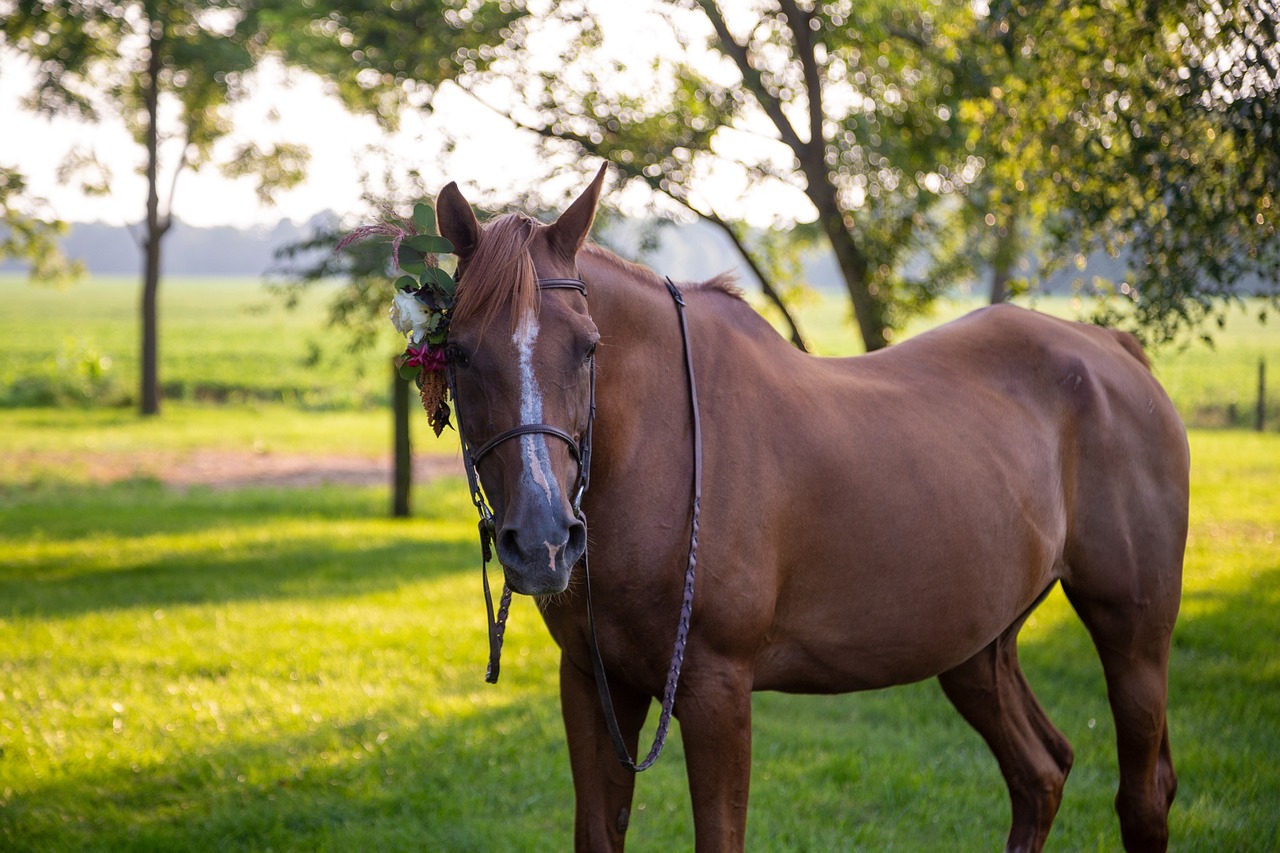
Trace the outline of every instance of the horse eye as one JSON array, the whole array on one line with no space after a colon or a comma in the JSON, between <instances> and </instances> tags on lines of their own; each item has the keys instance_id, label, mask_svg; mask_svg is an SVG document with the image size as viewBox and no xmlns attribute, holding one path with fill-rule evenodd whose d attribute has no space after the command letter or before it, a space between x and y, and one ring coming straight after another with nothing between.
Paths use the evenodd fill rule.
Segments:
<instances>
[{"instance_id":1,"label":"horse eye","mask_svg":"<svg viewBox=\"0 0 1280 853\"><path fill-rule=\"evenodd\" d=\"M467 367L470 363L468 355L465 350L456 345L450 344L445 348L445 356L447 361L451 364L457 367Z\"/></svg>"},{"instance_id":2,"label":"horse eye","mask_svg":"<svg viewBox=\"0 0 1280 853\"><path fill-rule=\"evenodd\" d=\"M596 352L597 342L592 341L589 345L587 349L585 354L585 358L588 359L593 358Z\"/></svg>"}]
</instances>

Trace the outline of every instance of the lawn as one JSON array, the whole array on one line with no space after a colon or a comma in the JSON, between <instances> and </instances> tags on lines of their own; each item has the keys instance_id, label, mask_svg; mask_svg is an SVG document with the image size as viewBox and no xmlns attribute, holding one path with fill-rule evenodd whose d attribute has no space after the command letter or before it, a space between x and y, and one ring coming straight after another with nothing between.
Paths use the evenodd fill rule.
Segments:
<instances>
[{"instance_id":1,"label":"lawn","mask_svg":"<svg viewBox=\"0 0 1280 853\"><path fill-rule=\"evenodd\" d=\"M394 331L385 323L376 342L359 353L350 353L351 334L327 326L327 308L334 286L322 285L305 295L293 311L254 278L167 278L159 293L161 378L168 401L252 404L259 407L280 404L310 412L372 409L387 403L391 356L398 352ZM20 275L0 275L0 292L7 310L0 312L0 407L81 404L126 404L137 399L137 280L127 277L101 275L62 289L30 285ZM1254 308L1233 310L1212 349L1200 342L1183 348L1170 346L1151 353L1156 371L1188 423L1194 426L1251 425L1257 397L1258 362L1269 360L1268 423L1271 430L1280 430L1280 325L1259 323ZM847 300L834 293L810 292L800 299L796 312L817 353L845 355L859 350ZM930 316L918 319L906 333L912 334L964 313L978 304L972 300L943 300ZM1069 300L1043 298L1024 303L1065 317L1075 314Z\"/></svg>"},{"instance_id":2,"label":"lawn","mask_svg":"<svg viewBox=\"0 0 1280 853\"><path fill-rule=\"evenodd\" d=\"M482 683L485 640L472 515L462 482L445 479L419 489L419 517L409 523L384 519L384 489L174 491L150 480L91 487L49 475L39 482L4 486L0 501L0 850L565 850L572 822L571 789L555 687L556 654L527 600L514 607L500 685ZM1179 850L1267 850L1279 843L1280 741L1273 714L1280 705L1280 656L1274 644L1279 604L1280 436L1196 431L1193 520L1183 616L1175 636L1171 723L1181 785L1172 825ZM1008 817L1002 784L986 749L929 682L887 692L841 697L758 696L749 848L755 850L997 849ZM1062 850L1115 850L1119 837L1110 804L1115 780L1111 725L1096 657L1061 597L1054 594L1024 632L1023 661L1049 713L1076 746L1077 762L1051 843ZM632 827L632 850L688 849L691 827L680 744L675 738L658 766L641 777Z\"/></svg>"},{"instance_id":3,"label":"lawn","mask_svg":"<svg viewBox=\"0 0 1280 853\"><path fill-rule=\"evenodd\" d=\"M483 683L486 644L473 511L461 480L418 484L413 521L387 520L385 488L175 490L150 477L103 485L83 477L85 460L101 454L194 450L385 454L390 429L383 403L390 338L359 359L345 356L324 324L323 293L291 313L246 281L165 282L161 373L174 390L160 419L140 420L131 409L69 404L129 395L135 367L134 282L98 280L62 292L0 280L9 308L0 319L0 573L0 851L563 850L571 843L572 791L555 686L556 653L528 600L514 604L499 685ZM1280 433L1269 433L1194 429L1192 517L1182 617L1175 634L1170 721L1181 786L1172 817L1175 850L1204 851L1280 849L1280 657L1275 640L1280 623ZM749 850L999 850L1007 828L1008 804L993 759L930 681L886 692L836 697L757 695ZM1113 734L1097 657L1061 595L1055 592L1023 631L1022 660L1044 706L1075 746L1077 758L1050 848L1088 851L1118 850ZM1156 369L1187 417L1251 406L1257 359L1280 354L1278 331L1240 317L1212 352L1200 348L1156 353ZM689 850L693 832L680 742L675 735L661 761L640 778L630 834L632 851ZM823 350L839 348L841 303L819 299L802 309L822 331ZM417 452L456 454L456 437L436 441L415 417Z\"/></svg>"}]
</instances>

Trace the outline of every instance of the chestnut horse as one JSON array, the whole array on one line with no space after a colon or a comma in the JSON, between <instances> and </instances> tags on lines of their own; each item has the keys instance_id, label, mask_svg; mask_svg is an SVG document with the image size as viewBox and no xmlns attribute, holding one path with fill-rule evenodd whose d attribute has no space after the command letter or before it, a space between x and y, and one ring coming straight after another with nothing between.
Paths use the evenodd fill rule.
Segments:
<instances>
[{"instance_id":1,"label":"chestnut horse","mask_svg":"<svg viewBox=\"0 0 1280 853\"><path fill-rule=\"evenodd\" d=\"M1117 733L1121 835L1128 850L1164 850L1176 784L1166 721L1167 672L1187 528L1189 454L1183 425L1132 336L1003 305L990 307L882 351L853 358L815 358L788 345L722 277L685 287L686 315L702 425L703 470L698 567L691 623L674 709L684 744L698 851L743 850L747 819L752 690L827 693L876 689L937 676L948 699L986 741L1000 766L1013 806L1006 850L1041 850L1059 805L1073 750L1043 712L1019 667L1016 638L1030 612L1058 582L1091 635L1102 661ZM471 447L500 439L475 466L496 518L497 553L510 589L533 596L561 653L560 690L575 792L577 850L622 850L636 776L615 757L594 674L582 560L588 541L598 646L622 738L633 755L650 702L664 691L690 547L693 432L680 322L663 279L586 241L604 178L603 168L587 191L549 227L517 214L481 226L454 183L439 193L436 219L459 258L459 284L448 344L459 422ZM572 503L579 475L578 450L595 405L590 483L579 516Z\"/></svg>"}]
</instances>

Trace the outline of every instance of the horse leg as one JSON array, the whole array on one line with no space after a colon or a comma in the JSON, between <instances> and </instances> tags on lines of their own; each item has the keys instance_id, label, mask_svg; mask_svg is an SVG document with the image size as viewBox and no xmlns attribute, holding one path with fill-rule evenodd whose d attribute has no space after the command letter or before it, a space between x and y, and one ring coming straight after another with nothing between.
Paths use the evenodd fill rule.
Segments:
<instances>
[{"instance_id":1,"label":"horse leg","mask_svg":"<svg viewBox=\"0 0 1280 853\"><path fill-rule=\"evenodd\" d=\"M712 671L705 667L691 668L686 661L686 670L680 684L674 711L680 722L695 828L695 846L697 853L739 853L744 850L751 760L751 673L749 668L727 664Z\"/></svg>"},{"instance_id":2,"label":"horse leg","mask_svg":"<svg viewBox=\"0 0 1280 853\"><path fill-rule=\"evenodd\" d=\"M581 671L562 654L560 672L562 713L566 729L575 794L575 851L623 851L635 784L635 773L623 766L617 757L604 717L594 675ZM630 690L620 683L610 683L612 700L620 731L632 755L636 752L638 739L650 702L650 697Z\"/></svg>"},{"instance_id":3,"label":"horse leg","mask_svg":"<svg viewBox=\"0 0 1280 853\"><path fill-rule=\"evenodd\" d=\"M1120 780L1115 805L1120 821L1123 844L1127 851L1166 851L1168 844L1168 814L1178 785L1170 751L1166 711L1170 639L1177 610L1177 597L1153 596L1140 606L1131 601L1125 606L1118 606L1112 601L1090 597L1064 583L1067 596L1091 634L1103 666L1116 732Z\"/></svg>"},{"instance_id":4,"label":"horse leg","mask_svg":"<svg viewBox=\"0 0 1280 853\"><path fill-rule=\"evenodd\" d=\"M1070 743L1050 722L1030 689L1017 660L1016 638L1022 624L1021 619L988 646L961 665L938 676L946 696L968 722L978 731L994 754L1008 788L1012 806L1012 822L1005 851L1041 851L1060 804L1065 781L1074 759Z\"/></svg>"}]
</instances>

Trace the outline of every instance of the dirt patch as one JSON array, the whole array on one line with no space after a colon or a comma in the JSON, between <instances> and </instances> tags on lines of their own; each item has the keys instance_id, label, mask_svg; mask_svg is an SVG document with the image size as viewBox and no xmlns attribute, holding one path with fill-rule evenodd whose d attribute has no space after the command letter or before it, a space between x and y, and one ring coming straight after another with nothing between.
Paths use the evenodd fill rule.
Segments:
<instances>
[{"instance_id":1,"label":"dirt patch","mask_svg":"<svg viewBox=\"0 0 1280 853\"><path fill-rule=\"evenodd\" d=\"M76 478L95 483L108 483L140 478L153 479L178 488L206 486L218 489L232 489L258 486L301 488L326 484L363 486L389 484L392 477L391 457L263 453L201 449L192 451L122 452L99 452L77 451L0 453L0 470L4 471L6 480L30 480L39 478L43 472L67 472ZM418 484L443 475L464 475L460 457L425 456L414 460L413 479Z\"/></svg>"}]
</instances>

